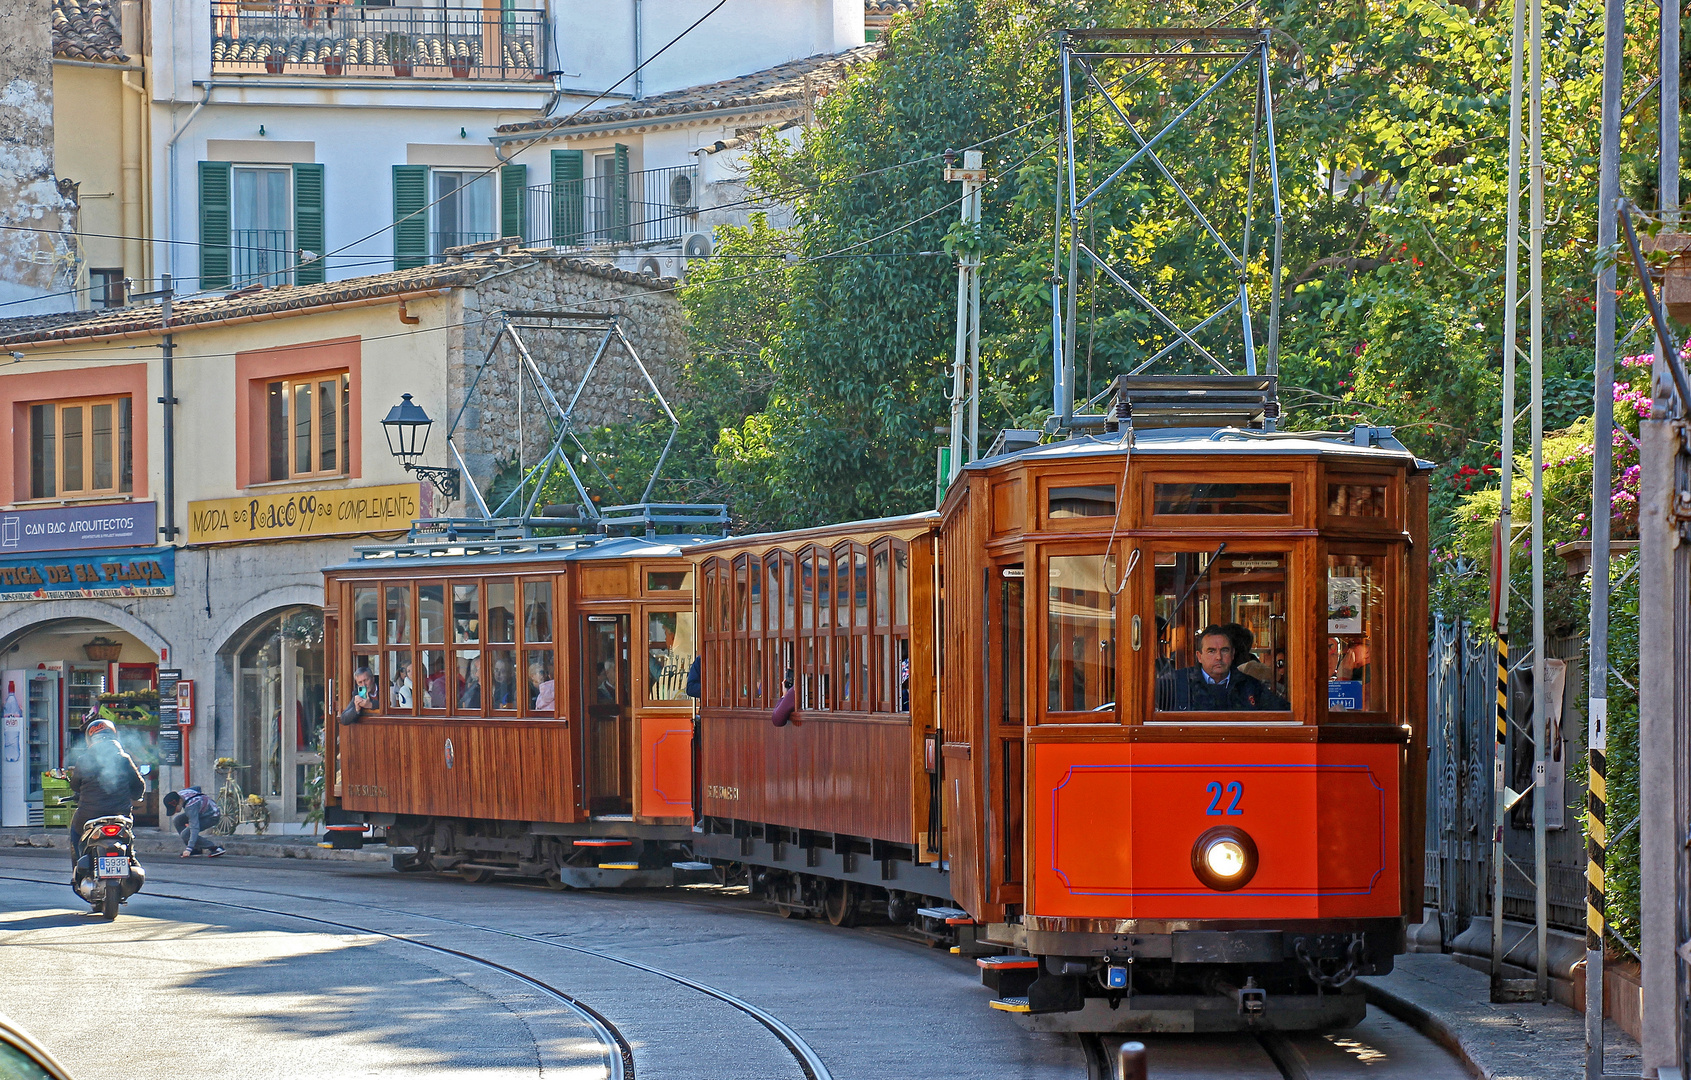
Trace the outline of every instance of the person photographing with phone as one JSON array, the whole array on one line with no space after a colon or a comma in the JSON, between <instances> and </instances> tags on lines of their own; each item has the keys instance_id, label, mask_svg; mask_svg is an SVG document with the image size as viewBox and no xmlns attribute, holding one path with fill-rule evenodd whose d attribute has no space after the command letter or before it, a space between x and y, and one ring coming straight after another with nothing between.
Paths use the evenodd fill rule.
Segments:
<instances>
[{"instance_id":1,"label":"person photographing with phone","mask_svg":"<svg viewBox=\"0 0 1691 1080\"><path fill-rule=\"evenodd\" d=\"M376 675L368 666L361 666L354 670L354 692L352 698L339 717L342 724L360 722L366 714L376 711L379 706L379 694Z\"/></svg>"}]
</instances>

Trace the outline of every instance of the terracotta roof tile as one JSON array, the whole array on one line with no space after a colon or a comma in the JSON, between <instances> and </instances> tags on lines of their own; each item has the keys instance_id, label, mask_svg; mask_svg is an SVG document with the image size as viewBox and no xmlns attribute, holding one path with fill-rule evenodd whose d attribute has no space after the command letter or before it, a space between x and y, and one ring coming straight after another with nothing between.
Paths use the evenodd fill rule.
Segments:
<instances>
[{"instance_id":1,"label":"terracotta roof tile","mask_svg":"<svg viewBox=\"0 0 1691 1080\"><path fill-rule=\"evenodd\" d=\"M831 54L819 54L741 76L562 117L499 126L499 133L539 132L622 123L635 124L667 117L707 111L765 108L787 105L799 106L805 103L807 93L818 96L841 82L852 67L875 59L881 46L871 44Z\"/></svg>"},{"instance_id":2,"label":"terracotta roof tile","mask_svg":"<svg viewBox=\"0 0 1691 1080\"><path fill-rule=\"evenodd\" d=\"M874 19L887 19L896 15L912 13L918 10L921 0L865 0L865 16Z\"/></svg>"},{"instance_id":3,"label":"terracotta roof tile","mask_svg":"<svg viewBox=\"0 0 1691 1080\"><path fill-rule=\"evenodd\" d=\"M472 285L493 271L511 269L514 263L547 261L565 269L619 283L663 290L672 283L592 260L558 256L538 251L519 251L503 256L488 256L312 285L269 288L258 291L181 300L173 305L172 327L184 327L250 316L283 316L292 311L425 290ZM103 310L59 313L0 319L0 347L47 344L57 341L153 332L161 328L161 308L150 304Z\"/></svg>"},{"instance_id":4,"label":"terracotta roof tile","mask_svg":"<svg viewBox=\"0 0 1691 1080\"><path fill-rule=\"evenodd\" d=\"M54 0L52 8L52 43L54 56L58 58L98 62L127 63L130 57L122 51L122 38L119 20L110 0Z\"/></svg>"}]
</instances>

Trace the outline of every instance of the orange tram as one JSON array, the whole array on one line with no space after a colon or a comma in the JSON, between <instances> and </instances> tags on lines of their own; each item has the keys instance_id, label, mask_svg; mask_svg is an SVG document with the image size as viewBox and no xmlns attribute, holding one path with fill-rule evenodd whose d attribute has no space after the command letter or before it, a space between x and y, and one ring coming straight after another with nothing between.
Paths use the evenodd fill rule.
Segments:
<instances>
[{"instance_id":1,"label":"orange tram","mask_svg":"<svg viewBox=\"0 0 1691 1080\"><path fill-rule=\"evenodd\" d=\"M329 731L334 816L384 829L399 869L543 877L561 887L660 886L695 881L742 881L788 916L892 920L975 958L998 1007L1038 1030L1104 1032L1340 1028L1364 1015L1354 975L1388 972L1420 907L1424 772L1427 469L1383 428L1300 435L1246 426L1132 428L1123 416L1105 433L1024 446L969 464L934 513L742 537L579 537L372 547L327 574L327 627L336 645L335 687L379 682L374 707ZM696 655L701 686L686 685Z\"/></svg>"}]
</instances>

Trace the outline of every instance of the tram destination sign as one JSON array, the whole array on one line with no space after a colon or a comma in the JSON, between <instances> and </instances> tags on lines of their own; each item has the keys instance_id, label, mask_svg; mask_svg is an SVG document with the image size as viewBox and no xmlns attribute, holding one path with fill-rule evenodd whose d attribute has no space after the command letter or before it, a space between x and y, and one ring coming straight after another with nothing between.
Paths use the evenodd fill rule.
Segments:
<instances>
[{"instance_id":1,"label":"tram destination sign","mask_svg":"<svg viewBox=\"0 0 1691 1080\"><path fill-rule=\"evenodd\" d=\"M126 548L80 553L74 556L0 557L0 601L111 598L173 595L175 590L175 548L167 547Z\"/></svg>"},{"instance_id":2,"label":"tram destination sign","mask_svg":"<svg viewBox=\"0 0 1691 1080\"><path fill-rule=\"evenodd\" d=\"M420 510L420 484L409 484L257 494L241 497L189 502L189 544L211 544L409 531Z\"/></svg>"},{"instance_id":3,"label":"tram destination sign","mask_svg":"<svg viewBox=\"0 0 1691 1080\"><path fill-rule=\"evenodd\" d=\"M0 514L0 556L33 552L73 551L89 549L133 547L151 545L157 541L156 503L150 502L123 502L103 504L48 507L10 511Z\"/></svg>"}]
</instances>

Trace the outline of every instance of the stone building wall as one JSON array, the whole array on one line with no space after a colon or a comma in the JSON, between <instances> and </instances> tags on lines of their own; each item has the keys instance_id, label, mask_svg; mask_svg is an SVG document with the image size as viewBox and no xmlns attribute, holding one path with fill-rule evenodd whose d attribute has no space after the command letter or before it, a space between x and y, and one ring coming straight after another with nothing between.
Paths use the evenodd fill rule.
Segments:
<instances>
[{"instance_id":1,"label":"stone building wall","mask_svg":"<svg viewBox=\"0 0 1691 1080\"><path fill-rule=\"evenodd\" d=\"M72 296L48 296L74 286L77 274L72 235L74 203L56 186L53 163L51 0L7 0L0 4L0 224L23 227L0 230L0 304L42 296L38 304L13 304L7 314L18 315L74 309Z\"/></svg>"},{"instance_id":2,"label":"stone building wall","mask_svg":"<svg viewBox=\"0 0 1691 1080\"><path fill-rule=\"evenodd\" d=\"M499 312L576 311L612 314L660 390L673 403L676 374L688 356L685 317L672 280L636 274L588 260L526 252L488 262L491 270L472 288L461 289L457 339L450 348L448 394L454 411L468 400L455 440L472 474L485 491L499 464L516 456L520 443L523 460L531 466L544 456L550 442L545 405L528 382L519 387L519 353L508 338L501 340L470 395L485 356L506 323ZM574 407L576 431L613 424L654 419L662 415L629 353L614 338ZM554 323L577 327L609 325L592 320L525 318L515 314L510 318L558 403L566 408L604 335L601 329L551 329Z\"/></svg>"}]
</instances>

